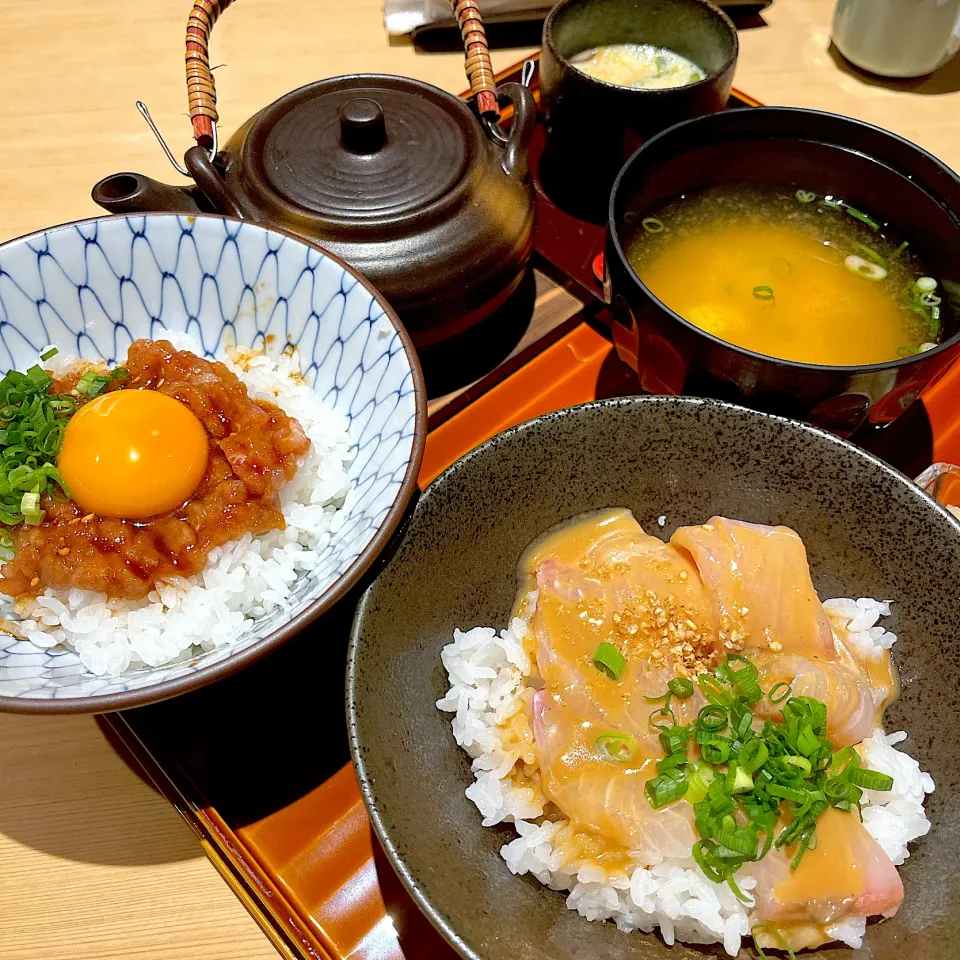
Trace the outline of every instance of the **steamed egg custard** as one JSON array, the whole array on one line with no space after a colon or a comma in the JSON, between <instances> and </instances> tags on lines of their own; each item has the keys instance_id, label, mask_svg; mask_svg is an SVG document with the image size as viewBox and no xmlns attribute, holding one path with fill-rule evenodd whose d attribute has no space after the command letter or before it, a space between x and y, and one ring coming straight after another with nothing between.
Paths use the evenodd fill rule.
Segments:
<instances>
[{"instance_id":1,"label":"steamed egg custard","mask_svg":"<svg viewBox=\"0 0 960 960\"><path fill-rule=\"evenodd\" d=\"M570 62L580 71L596 79L620 86L647 89L658 89L685 86L703 80L707 75L699 66L687 58L667 48L645 43L624 43L603 45L585 50L570 58Z\"/></svg>"},{"instance_id":2,"label":"steamed egg custard","mask_svg":"<svg viewBox=\"0 0 960 960\"><path fill-rule=\"evenodd\" d=\"M173 347L169 341L137 340L130 345L124 365L109 371L105 365L80 364L57 377L37 365L25 373L9 372L0 384L0 428L6 472L0 483L0 517L7 562L3 564L0 591L21 601L49 590L82 590L126 600L145 598L159 582L198 574L214 549L246 536L285 529L278 493L291 481L311 445L299 423L273 403L251 398L244 383L225 365Z\"/></svg>"},{"instance_id":3,"label":"steamed egg custard","mask_svg":"<svg viewBox=\"0 0 960 960\"><path fill-rule=\"evenodd\" d=\"M194 494L205 473L208 459L208 437L201 422L186 405L168 395L152 390L125 389L107 393L83 405L68 422L57 464L73 500L81 509L101 516L132 520L143 520L179 507Z\"/></svg>"},{"instance_id":4,"label":"steamed egg custard","mask_svg":"<svg viewBox=\"0 0 960 960\"><path fill-rule=\"evenodd\" d=\"M474 758L476 781L467 792L491 825L509 813L521 835L501 851L513 873L530 872L555 889L571 890L568 905L590 919L612 918L623 931L660 927L666 941L721 942L735 956L743 936L752 936L758 947L799 951L838 939L858 947L869 916L896 914L905 893L896 866L906 855L906 844L928 828L921 801L933 782L883 734L883 711L898 695L898 679L888 650L895 637L874 624L890 608L875 600L820 601L813 585L803 542L794 530L715 517L702 525L680 527L667 542L645 532L627 509L588 513L548 532L530 546L520 562L520 587L509 629L493 640L485 627L459 633L442 655L453 685L439 707L458 712L453 731ZM916 807L903 808L902 796L913 789ZM480 664L494 680L469 678ZM492 683L493 702L485 708L483 690ZM907 771L920 781L907 787Z\"/></svg>"},{"instance_id":5,"label":"steamed egg custard","mask_svg":"<svg viewBox=\"0 0 960 960\"><path fill-rule=\"evenodd\" d=\"M633 232L625 247L628 261L652 293L685 320L725 341L770 357L816 364L852 366L890 361L924 352L939 343L943 323L940 285L909 247L876 218L832 196L762 184L740 184L687 193L644 215L627 213L626 220Z\"/></svg>"}]
</instances>

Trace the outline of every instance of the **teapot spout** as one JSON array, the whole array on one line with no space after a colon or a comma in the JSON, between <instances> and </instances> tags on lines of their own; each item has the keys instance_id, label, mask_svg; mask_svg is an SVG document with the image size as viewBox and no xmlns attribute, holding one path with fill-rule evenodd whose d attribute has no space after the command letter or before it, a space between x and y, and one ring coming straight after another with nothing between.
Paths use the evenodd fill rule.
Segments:
<instances>
[{"instance_id":1,"label":"teapot spout","mask_svg":"<svg viewBox=\"0 0 960 960\"><path fill-rule=\"evenodd\" d=\"M124 172L111 175L99 181L92 189L91 196L94 202L112 214L159 212L171 212L195 214L201 210L190 189L168 185L138 173Z\"/></svg>"}]
</instances>

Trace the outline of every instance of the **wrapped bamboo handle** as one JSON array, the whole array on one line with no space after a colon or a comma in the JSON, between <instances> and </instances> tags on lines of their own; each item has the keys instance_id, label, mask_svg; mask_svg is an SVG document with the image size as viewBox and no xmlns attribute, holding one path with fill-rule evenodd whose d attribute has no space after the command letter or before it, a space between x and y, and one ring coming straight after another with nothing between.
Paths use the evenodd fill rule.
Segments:
<instances>
[{"instance_id":1,"label":"wrapped bamboo handle","mask_svg":"<svg viewBox=\"0 0 960 960\"><path fill-rule=\"evenodd\" d=\"M208 149L213 145L213 125L218 119L215 84L209 61L209 45L212 28L223 11L231 4L232 0L194 0L186 31L186 72L189 112L197 144Z\"/></svg>"},{"instance_id":2,"label":"wrapped bamboo handle","mask_svg":"<svg viewBox=\"0 0 960 960\"><path fill-rule=\"evenodd\" d=\"M218 120L215 84L209 61L209 48L211 32L218 18L234 0L194 0L186 31L186 71L189 112L197 145L208 149L214 144L213 126ZM476 0L451 0L465 49L465 69L480 115L499 116L497 91L487 40Z\"/></svg>"},{"instance_id":3,"label":"wrapped bamboo handle","mask_svg":"<svg viewBox=\"0 0 960 960\"><path fill-rule=\"evenodd\" d=\"M492 114L499 116L498 102L495 79L487 40L477 0L451 0L465 49L465 69L480 115Z\"/></svg>"}]
</instances>

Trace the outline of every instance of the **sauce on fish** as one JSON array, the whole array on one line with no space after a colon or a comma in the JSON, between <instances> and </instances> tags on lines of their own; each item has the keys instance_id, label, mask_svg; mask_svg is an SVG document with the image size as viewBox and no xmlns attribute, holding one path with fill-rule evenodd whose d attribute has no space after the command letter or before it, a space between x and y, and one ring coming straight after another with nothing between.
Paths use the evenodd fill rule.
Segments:
<instances>
[{"instance_id":1,"label":"sauce on fish","mask_svg":"<svg viewBox=\"0 0 960 960\"><path fill-rule=\"evenodd\" d=\"M552 529L532 543L521 558L515 616L524 616L533 590L537 596L527 643L535 666L529 719L543 793L552 805L547 815L570 820L553 842L571 869L593 863L616 875L675 856L689 856L695 834L692 806L683 799L655 810L644 795L645 783L657 775L656 761L664 755L649 719L656 706L647 699L661 695L671 677L694 677L741 651L757 665L764 689L781 679L828 704L829 735L836 744L857 743L881 724L884 709L898 694L896 674L888 651L876 660L862 655L840 628L835 632L813 586L802 541L792 530L714 518L704 525L679 528L668 543L645 533L628 510L612 509L586 514ZM903 895L895 869L853 814L829 809L817 823L817 849L808 851L796 871L789 870L790 851L777 851L752 865L757 882L756 921L770 919L793 946L815 946L832 939L827 927L855 910L894 913ZM629 736L636 747L628 762L617 762L598 749L598 738L608 734ZM625 659L617 682L595 667L594 655L600 643L611 643ZM672 703L678 724L689 724L706 702L696 685L693 697Z\"/></svg>"}]
</instances>

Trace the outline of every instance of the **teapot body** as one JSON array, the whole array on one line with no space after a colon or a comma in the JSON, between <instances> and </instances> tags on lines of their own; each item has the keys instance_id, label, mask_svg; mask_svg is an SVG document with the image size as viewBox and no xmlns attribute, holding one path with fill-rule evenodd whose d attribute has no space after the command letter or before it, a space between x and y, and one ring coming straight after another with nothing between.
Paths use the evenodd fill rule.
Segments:
<instances>
[{"instance_id":1,"label":"teapot body","mask_svg":"<svg viewBox=\"0 0 960 960\"><path fill-rule=\"evenodd\" d=\"M184 161L196 184L191 189L168 187L137 174L115 174L94 186L93 200L116 213L163 209L214 211L279 227L338 255L372 282L396 311L418 347L430 346L480 323L511 295L526 273L532 251L535 199L527 168L527 150L535 121L535 104L528 88L513 83L500 88L501 106L513 103L514 119L508 134L479 118L464 101L426 83L396 76L365 74L325 79L290 92L247 121L212 160L200 147L192 147Z\"/></svg>"},{"instance_id":2,"label":"teapot body","mask_svg":"<svg viewBox=\"0 0 960 960\"><path fill-rule=\"evenodd\" d=\"M508 298L524 276L532 252L535 200L524 162L511 171L506 148L491 138L465 102L426 83L382 75L359 75L322 81L299 89L276 101L238 130L216 161L227 188L248 217L279 225L331 251L359 270L391 303L418 346L432 345L480 322ZM343 142L353 135L344 125L344 110L359 102L382 105L382 143L366 142L358 154Z\"/></svg>"}]
</instances>

